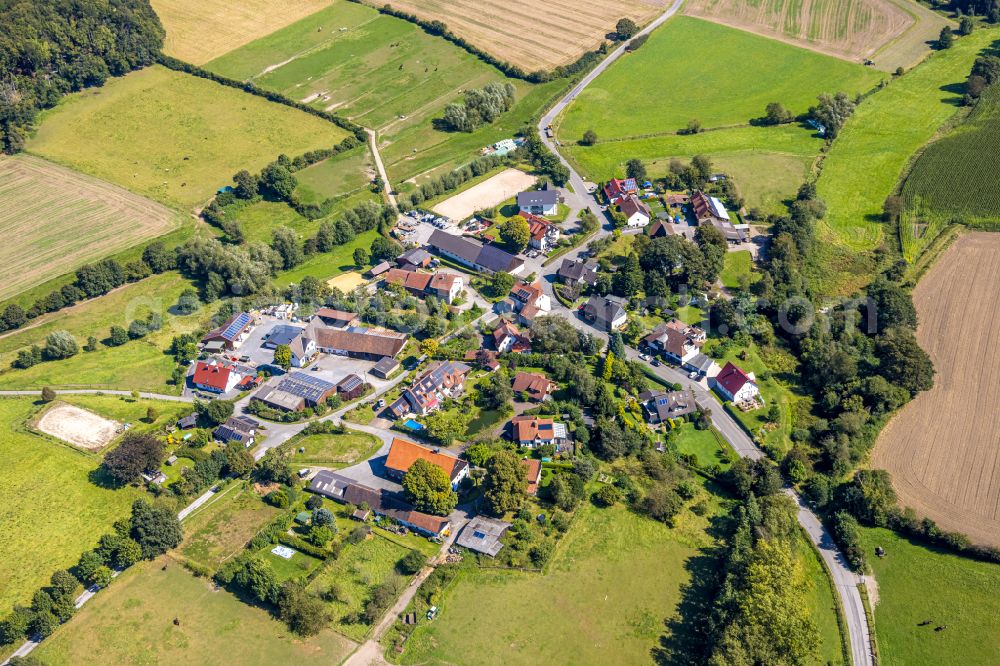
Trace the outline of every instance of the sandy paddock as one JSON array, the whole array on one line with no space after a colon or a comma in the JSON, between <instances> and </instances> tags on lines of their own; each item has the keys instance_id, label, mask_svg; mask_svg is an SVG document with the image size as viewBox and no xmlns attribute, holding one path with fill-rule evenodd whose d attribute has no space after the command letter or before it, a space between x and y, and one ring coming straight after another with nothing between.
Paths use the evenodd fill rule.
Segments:
<instances>
[{"instance_id":1,"label":"sandy paddock","mask_svg":"<svg viewBox=\"0 0 1000 666\"><path fill-rule=\"evenodd\" d=\"M472 215L476 211L492 207L497 205L534 185L536 178L522 171L513 168L507 169L476 185L432 207L435 212L456 221L464 220Z\"/></svg>"},{"instance_id":2,"label":"sandy paddock","mask_svg":"<svg viewBox=\"0 0 1000 666\"><path fill-rule=\"evenodd\" d=\"M351 271L337 276L328 280L327 285L332 288L336 288L345 293L349 293L357 287L365 283L365 280L361 274L356 271Z\"/></svg>"},{"instance_id":3,"label":"sandy paddock","mask_svg":"<svg viewBox=\"0 0 1000 666\"><path fill-rule=\"evenodd\" d=\"M63 403L57 403L48 409L35 425L40 431L58 438L80 448L90 451L100 450L113 440L119 430L119 424L87 410Z\"/></svg>"}]
</instances>

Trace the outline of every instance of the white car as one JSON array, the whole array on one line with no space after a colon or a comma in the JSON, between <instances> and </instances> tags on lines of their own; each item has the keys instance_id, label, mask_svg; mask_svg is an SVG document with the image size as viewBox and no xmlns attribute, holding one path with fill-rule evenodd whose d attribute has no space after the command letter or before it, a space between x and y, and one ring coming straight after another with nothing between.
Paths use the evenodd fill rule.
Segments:
<instances>
[{"instance_id":1,"label":"white car","mask_svg":"<svg viewBox=\"0 0 1000 666\"><path fill-rule=\"evenodd\" d=\"M693 371L689 373L688 374L688 378L693 380L697 380L700 376L701 375L697 372Z\"/></svg>"},{"instance_id":2,"label":"white car","mask_svg":"<svg viewBox=\"0 0 1000 666\"><path fill-rule=\"evenodd\" d=\"M639 355L640 360L647 361L651 360L651 356L649 354L641 353Z\"/></svg>"}]
</instances>

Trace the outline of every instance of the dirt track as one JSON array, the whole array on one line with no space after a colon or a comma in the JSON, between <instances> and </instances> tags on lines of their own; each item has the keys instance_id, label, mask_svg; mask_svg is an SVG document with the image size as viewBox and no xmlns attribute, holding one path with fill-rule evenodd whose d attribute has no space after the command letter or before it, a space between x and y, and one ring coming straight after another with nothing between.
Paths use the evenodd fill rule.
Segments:
<instances>
[{"instance_id":1,"label":"dirt track","mask_svg":"<svg viewBox=\"0 0 1000 666\"><path fill-rule=\"evenodd\" d=\"M902 504L936 521L942 528L966 533L974 542L1000 546L1000 430L998 424L1000 397L1000 234L974 233L964 235L940 257L915 290L913 295L920 319L917 338L933 361L937 372L934 388L909 403L881 434L873 454L872 465L889 470Z\"/></svg>"},{"instance_id":2,"label":"dirt track","mask_svg":"<svg viewBox=\"0 0 1000 666\"><path fill-rule=\"evenodd\" d=\"M41 431L89 451L98 451L108 444L116 435L118 426L116 422L104 418L90 411L67 404L59 403L52 406L41 416L36 427Z\"/></svg>"}]
</instances>

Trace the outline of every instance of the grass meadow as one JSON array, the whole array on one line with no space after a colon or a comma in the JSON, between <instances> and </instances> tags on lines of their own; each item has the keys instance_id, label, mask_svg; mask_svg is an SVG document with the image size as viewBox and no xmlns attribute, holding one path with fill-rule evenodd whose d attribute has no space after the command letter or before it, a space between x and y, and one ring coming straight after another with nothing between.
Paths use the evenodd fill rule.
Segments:
<instances>
[{"instance_id":1,"label":"grass meadow","mask_svg":"<svg viewBox=\"0 0 1000 666\"><path fill-rule=\"evenodd\" d=\"M878 600L873 610L881 663L887 666L919 666L954 663L976 666L996 663L996 647L1000 642L1000 624L996 621L1000 610L1000 565L978 562L913 542L891 531L882 529L864 529L862 537L865 553L871 564L878 587ZM885 548L886 556L880 559L873 554L876 547ZM932 621L927 626L917 626L926 620ZM937 626L947 626L943 631L934 631Z\"/></svg>"},{"instance_id":2,"label":"grass meadow","mask_svg":"<svg viewBox=\"0 0 1000 666\"><path fill-rule=\"evenodd\" d=\"M60 627L35 653L44 663L55 666L85 663L146 664L189 664L195 666L232 663L236 654L240 664L267 666L282 663L339 663L355 646L330 628L306 640L292 634L285 625L261 608L247 604L226 591L216 589L211 581L194 577L172 560L162 559L130 568L106 590L101 592L82 609L72 621Z\"/></svg>"},{"instance_id":3,"label":"grass meadow","mask_svg":"<svg viewBox=\"0 0 1000 666\"><path fill-rule=\"evenodd\" d=\"M372 435L355 431L342 434L312 435L292 441L290 448L294 449L292 460L293 466L299 463L321 465L325 467L343 467L367 458L382 445L381 441ZM299 452L302 447L305 452Z\"/></svg>"},{"instance_id":4,"label":"grass meadow","mask_svg":"<svg viewBox=\"0 0 1000 666\"><path fill-rule=\"evenodd\" d=\"M27 150L179 209L189 209L207 201L219 188L230 183L232 174L243 168L255 172L282 153L294 156L313 149L333 146L345 137L347 132L324 120L200 78L154 66L107 82L103 87L90 89L64 97L55 108L44 113L35 136L28 143Z\"/></svg>"},{"instance_id":5,"label":"grass meadow","mask_svg":"<svg viewBox=\"0 0 1000 666\"><path fill-rule=\"evenodd\" d=\"M818 94L842 90L852 95L870 90L884 75L868 68L738 30L694 18L677 16L655 31L643 47L615 63L582 92L564 114L558 133L564 142L579 140L587 130L594 130L600 140L661 133L674 133L695 117L707 128L744 124L763 115L768 102L780 102L794 114L805 113ZM703 57L691 58L695 53L704 53Z\"/></svg>"},{"instance_id":6,"label":"grass meadow","mask_svg":"<svg viewBox=\"0 0 1000 666\"><path fill-rule=\"evenodd\" d=\"M829 208L823 222L834 241L855 252L874 249L883 237L881 218L883 202L894 190L905 167L913 155L932 138L939 127L955 114L962 99L961 83L965 80L976 57L1000 35L1000 31L981 29L968 36L956 39L953 48L932 54L925 62L862 102L832 145L823 163L816 189Z\"/></svg>"},{"instance_id":7,"label":"grass meadow","mask_svg":"<svg viewBox=\"0 0 1000 666\"><path fill-rule=\"evenodd\" d=\"M369 249L378 232L374 230L359 235L351 242L336 248L328 253L315 254L293 269L283 272L274 280L275 284L281 287L300 282L304 276L310 275L324 281L356 268L353 257L354 250L359 247Z\"/></svg>"},{"instance_id":8,"label":"grass meadow","mask_svg":"<svg viewBox=\"0 0 1000 666\"><path fill-rule=\"evenodd\" d=\"M214 571L228 559L241 551L249 540L269 521L281 513L278 509L264 503L247 482L239 482L226 488L219 497L185 518L185 539L179 550L180 556Z\"/></svg>"},{"instance_id":9,"label":"grass meadow","mask_svg":"<svg viewBox=\"0 0 1000 666\"><path fill-rule=\"evenodd\" d=\"M299 183L295 193L306 203L319 203L329 198L353 194L367 191L374 169L373 163L367 145L356 148L299 171L295 175Z\"/></svg>"},{"instance_id":10,"label":"grass meadow","mask_svg":"<svg viewBox=\"0 0 1000 666\"><path fill-rule=\"evenodd\" d=\"M727 469L731 466L732 462L723 462L723 457L728 456L730 461L734 459L735 455L732 449L728 444L714 429L706 430L698 430L691 424L687 423L682 425L674 440L674 445L678 453L685 455L694 454L697 458L698 466L709 467L717 464L723 469Z\"/></svg>"},{"instance_id":11,"label":"grass meadow","mask_svg":"<svg viewBox=\"0 0 1000 666\"><path fill-rule=\"evenodd\" d=\"M561 148L584 178L596 182L615 177L624 177L626 162L633 157L642 160L651 176L660 177L666 174L671 157L688 160L699 153L710 156L715 169L731 176L744 196L748 207L756 207L768 212L781 212L784 208L781 201L793 197L800 184L809 177L810 168L823 144L812 132L793 124L779 127L738 127L709 131L694 135L666 134L647 138L605 142L587 147L566 143Z\"/></svg>"},{"instance_id":12,"label":"grass meadow","mask_svg":"<svg viewBox=\"0 0 1000 666\"><path fill-rule=\"evenodd\" d=\"M110 529L114 520L128 516L132 501L141 494L133 488L110 490L94 484L88 476L99 466L100 456L83 452L57 439L35 433L26 426L41 407L29 398L0 398L0 459L4 460L0 473L0 503L5 534L0 546L0 612L5 613L13 603L27 603L35 589L46 583L55 570L73 566L84 551L93 547L100 536ZM156 424L170 423L177 406L167 403L143 400L128 402L112 396L67 396L59 399L116 420L137 422L151 405L161 413Z\"/></svg>"},{"instance_id":13,"label":"grass meadow","mask_svg":"<svg viewBox=\"0 0 1000 666\"><path fill-rule=\"evenodd\" d=\"M740 287L741 280L752 280L753 274L753 258L749 250L741 250L734 252L729 252L725 255L724 266L719 278L724 286L731 289Z\"/></svg>"},{"instance_id":14,"label":"grass meadow","mask_svg":"<svg viewBox=\"0 0 1000 666\"><path fill-rule=\"evenodd\" d=\"M366 188L355 193L341 197L336 201L327 217L313 220L304 217L283 202L258 201L251 204L233 208L234 218L241 223L247 241L261 241L268 244L272 241L274 229L279 226L286 226L294 230L303 238L314 235L324 221L337 219L341 213L366 201L381 202L378 196Z\"/></svg>"}]
</instances>

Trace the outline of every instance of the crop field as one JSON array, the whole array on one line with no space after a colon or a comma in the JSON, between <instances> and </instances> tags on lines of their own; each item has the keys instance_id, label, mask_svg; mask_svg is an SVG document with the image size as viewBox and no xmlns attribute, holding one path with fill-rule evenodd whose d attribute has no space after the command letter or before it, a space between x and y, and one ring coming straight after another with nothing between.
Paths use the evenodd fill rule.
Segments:
<instances>
[{"instance_id":1,"label":"crop field","mask_svg":"<svg viewBox=\"0 0 1000 666\"><path fill-rule=\"evenodd\" d=\"M781 42L695 18L679 16L657 29L641 49L618 60L587 87L564 113L558 133L564 143L578 141L587 130L595 130L599 141L674 132L685 128L691 119L699 119L704 129L747 124L751 119L763 116L768 103L779 102L795 114L804 113L820 93L842 91L852 94L869 91L886 75L858 64L850 63ZM711 43L711 56L692 60L691 54L701 51Z\"/></svg>"},{"instance_id":2,"label":"crop field","mask_svg":"<svg viewBox=\"0 0 1000 666\"><path fill-rule=\"evenodd\" d=\"M202 64L259 37L266 35L327 5L329 0L299 0L277 3L266 0L242 0L238 2L228 2L224 0L150 0L167 33L163 49L166 54L195 64Z\"/></svg>"},{"instance_id":3,"label":"crop field","mask_svg":"<svg viewBox=\"0 0 1000 666\"><path fill-rule=\"evenodd\" d=\"M313 149L333 146L346 136L345 131L324 120L203 79L154 66L109 81L104 86L65 96L56 107L44 114L36 135L28 143L27 150L172 206L187 210L207 201L219 187L230 183L231 175L243 168L255 173L282 153L294 156Z\"/></svg>"},{"instance_id":4,"label":"crop field","mask_svg":"<svg viewBox=\"0 0 1000 666\"><path fill-rule=\"evenodd\" d=\"M1000 142L1000 89L990 87L967 119L955 130L944 137L930 144L917 160L904 185L903 194L909 206L919 209L925 209L932 214L955 215L995 220L1000 218L1000 159L998 149Z\"/></svg>"},{"instance_id":5,"label":"crop field","mask_svg":"<svg viewBox=\"0 0 1000 666\"><path fill-rule=\"evenodd\" d=\"M810 132L795 125L786 125L777 128L757 127L738 127L685 136L668 134L648 138L606 142L587 147L563 143L563 151L585 179L599 182L614 177L624 177L626 161L633 158L641 159L652 177L662 177L666 172L671 158L689 159L698 153L710 156L715 169L729 175L735 182L750 208L758 207L768 213L785 211L782 201L794 195L798 187L806 179L823 143Z\"/></svg>"},{"instance_id":6,"label":"crop field","mask_svg":"<svg viewBox=\"0 0 1000 666\"><path fill-rule=\"evenodd\" d=\"M956 40L953 48L932 54L923 64L863 101L841 131L824 160L822 173L817 182L818 194L827 202L828 210L823 222L836 242L854 251L874 249L882 239L882 207L885 200L893 191L908 161L956 111L963 94L951 87L965 80L975 58L1000 35L999 31L983 29Z\"/></svg>"},{"instance_id":7,"label":"crop field","mask_svg":"<svg viewBox=\"0 0 1000 666\"><path fill-rule=\"evenodd\" d=\"M27 423L40 410L31 398L2 398L0 402L0 457L4 462L0 472L0 515L6 533L0 543L0 607L6 612L14 602L27 603L35 589L46 583L54 570L75 564L80 554L95 545L97 538L110 528L115 520L127 516L132 502L139 495L134 489L109 490L93 484L87 476L100 465L98 458L73 449L53 438L47 438L27 430Z\"/></svg>"},{"instance_id":8,"label":"crop field","mask_svg":"<svg viewBox=\"0 0 1000 666\"><path fill-rule=\"evenodd\" d=\"M934 666L941 664L987 665L996 663L996 646L1000 644L1000 566L968 559L914 542L886 529L863 529L862 543L873 570L878 589L878 600L873 609L875 631L880 653L880 662L886 666ZM886 558L874 557L875 547L885 548ZM937 626L947 627L941 631L934 631ZM930 624L918 626L926 620L931 620Z\"/></svg>"},{"instance_id":9,"label":"crop field","mask_svg":"<svg viewBox=\"0 0 1000 666\"><path fill-rule=\"evenodd\" d=\"M1000 384L993 372L1000 347L1000 236L981 232L961 236L937 261L912 293L919 317L917 339L933 360L937 373L933 389L920 394L895 416L880 436L872 457L872 466L890 470L901 503L935 520L942 528L966 533L974 542L1000 546L1000 434L996 427L996 411L993 407L1000 398Z\"/></svg>"},{"instance_id":10,"label":"crop field","mask_svg":"<svg viewBox=\"0 0 1000 666\"><path fill-rule=\"evenodd\" d=\"M0 383L6 389L39 388L45 386L68 388L107 388L154 391L164 393L179 393L179 388L167 384L174 365L173 358L164 353L174 335L195 330L206 323L207 313L203 310L184 316L172 314L169 309L175 305L179 296L191 284L174 272L152 276L139 282L127 285L106 295L36 319L33 325L0 335ZM162 329L139 340L131 341L120 347L108 347L102 344L93 352L82 351L68 359L44 362L24 370L9 368L18 351L34 344L43 345L47 335L55 330L68 330L82 347L90 334L102 340L108 336L112 325L127 327L130 321L145 317L152 311L160 313L164 321Z\"/></svg>"},{"instance_id":11,"label":"crop field","mask_svg":"<svg viewBox=\"0 0 1000 666\"><path fill-rule=\"evenodd\" d=\"M34 654L51 666L68 666L81 663L148 664L187 664L198 666L232 663L235 654L241 664L268 666L297 663L340 663L356 646L329 628L310 638L297 637L264 609L245 603L226 591L215 589L211 581L194 577L167 557L130 568L106 590L101 592L68 623L59 628Z\"/></svg>"},{"instance_id":12,"label":"crop field","mask_svg":"<svg viewBox=\"0 0 1000 666\"><path fill-rule=\"evenodd\" d=\"M929 50L927 42L936 38L947 20L919 4L905 0L868 0L864 2L849 0L808 0L797 2L786 0L762 3L745 0L695 0L685 5L686 14L785 41L854 62L870 58L874 60L875 66L884 71L893 71L898 66L908 67L919 61Z\"/></svg>"},{"instance_id":13,"label":"crop field","mask_svg":"<svg viewBox=\"0 0 1000 666\"><path fill-rule=\"evenodd\" d=\"M0 216L0 234L7 238L18 238L18 243L7 243L0 253L0 301L35 285L75 269L86 262L101 258L146 240L166 233L180 225L180 215L162 205L131 193L121 188L32 156L21 155L0 159L0 198L4 203Z\"/></svg>"},{"instance_id":14,"label":"crop field","mask_svg":"<svg viewBox=\"0 0 1000 666\"><path fill-rule=\"evenodd\" d=\"M567 64L577 59L584 51L596 48L622 17L629 17L641 25L653 19L670 3L665 0L589 0L584 3L567 0L552 0L545 3L543 13L537 3L530 0L397 0L391 6L429 20L441 20L453 32L500 59L519 66L529 72Z\"/></svg>"}]
</instances>

